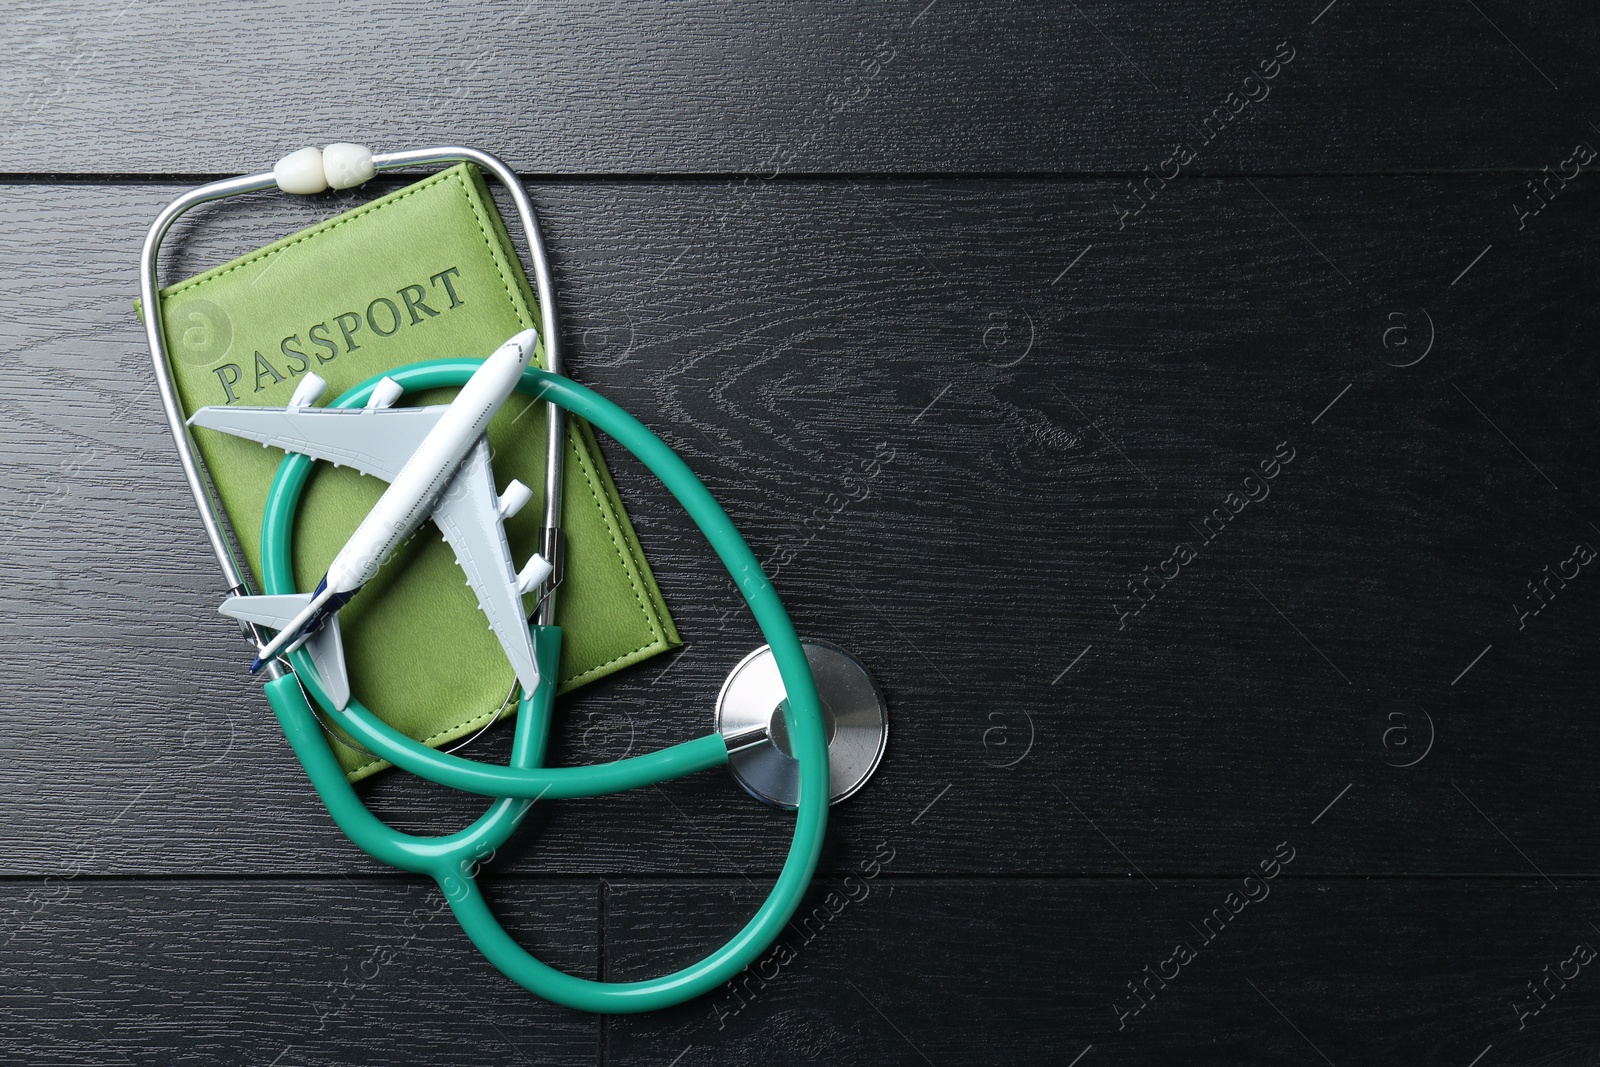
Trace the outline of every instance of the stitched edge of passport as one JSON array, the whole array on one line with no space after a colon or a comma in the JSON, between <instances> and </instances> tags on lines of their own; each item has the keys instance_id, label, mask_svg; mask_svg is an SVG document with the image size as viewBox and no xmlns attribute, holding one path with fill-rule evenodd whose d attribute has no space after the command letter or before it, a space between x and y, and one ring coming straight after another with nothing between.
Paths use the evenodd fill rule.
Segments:
<instances>
[{"instance_id":1,"label":"stitched edge of passport","mask_svg":"<svg viewBox=\"0 0 1600 1067\"><path fill-rule=\"evenodd\" d=\"M627 550L637 572L651 579L641 593L648 601L646 611L656 623L663 650L681 646L683 641L667 608L658 584L654 580L653 572L643 554L643 548L636 535L631 538L617 538L619 550ZM610 509L611 525L619 531L625 522L632 530L632 524L608 467L602 463L590 465L598 483L598 493L603 495ZM604 454L591 425L584 420L576 420L576 431L582 439L586 453L604 460Z\"/></svg>"},{"instance_id":2,"label":"stitched edge of passport","mask_svg":"<svg viewBox=\"0 0 1600 1067\"><path fill-rule=\"evenodd\" d=\"M462 171L457 186L478 224L479 230L500 278L510 306L520 323L529 329L537 326L526 305L517 299L518 295L514 290L513 284L506 271L504 243L498 247L490 232L490 226L485 214L481 198L471 195L475 190L487 195L487 189L477 188L466 176L466 172Z\"/></svg>"},{"instance_id":3,"label":"stitched edge of passport","mask_svg":"<svg viewBox=\"0 0 1600 1067\"><path fill-rule=\"evenodd\" d=\"M528 307L506 270L504 241L498 248L480 198L472 196L476 169L460 163L395 194L391 194L245 256L236 261L163 289L159 296L163 301L268 259L288 249L399 202L437 184L455 183L471 210L507 297L507 304L519 322L528 327L536 325ZM594 466L587 444L580 436L574 449L580 459L590 497L602 519L612 546L623 566L643 619L652 634L648 641L634 649L558 682L558 686L578 685L646 650L670 648L665 628L652 612L654 598L646 598L639 588L640 567L637 558L620 543L618 524L606 511L607 502L596 489L592 475ZM498 711L480 713L419 740L430 746L502 714ZM392 764L380 758L353 766L345 773L351 781Z\"/></svg>"}]
</instances>

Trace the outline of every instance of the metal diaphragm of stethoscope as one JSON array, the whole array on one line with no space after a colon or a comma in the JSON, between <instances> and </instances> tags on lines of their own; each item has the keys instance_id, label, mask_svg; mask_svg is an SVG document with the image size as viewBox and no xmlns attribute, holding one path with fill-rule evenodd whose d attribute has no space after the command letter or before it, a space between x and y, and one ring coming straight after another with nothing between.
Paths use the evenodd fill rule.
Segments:
<instances>
[{"instance_id":1,"label":"metal diaphragm of stethoscope","mask_svg":"<svg viewBox=\"0 0 1600 1067\"><path fill-rule=\"evenodd\" d=\"M735 976L771 945L799 906L819 860L829 804L855 793L882 761L888 735L884 697L858 662L830 643L799 640L776 592L725 512L680 458L642 423L593 391L564 376L551 273L534 209L516 173L493 155L457 146L374 154L357 145L341 144L293 153L270 172L217 181L183 194L161 211L148 231L141 262L140 289L157 384L183 469L231 598L250 594L244 571L233 557L221 504L213 500L168 367L157 264L163 239L181 215L200 204L274 188L300 193L358 186L378 172L468 162L501 181L511 198L526 236L540 311L545 369L528 366L514 390L548 405L542 556L553 565L529 625L540 683L521 693L508 764L487 764L428 747L389 726L357 699L330 700L304 647L265 660L266 695L294 751L335 821L357 846L385 863L435 879L471 941L507 976L534 993L577 1009L610 1013L652 1010L702 995ZM591 766L544 767L561 639L554 617L559 561L564 417L571 411L635 455L666 486L701 530L734 581L768 643L735 666L717 699L713 733L650 753ZM724 764L743 788L762 801L795 811L795 827L787 856L770 894L742 929L705 958L670 974L642 981L610 982L573 977L536 959L507 934L489 910L476 881L477 870L509 837L536 801L603 795L655 783ZM456 833L427 837L399 832L372 815L351 784L329 743L329 721L369 752L430 780L491 799L481 818ZM287 455L267 494L261 544L264 595L296 596L292 566L294 517L314 464L309 455ZM327 406L333 409L371 407L376 390L390 404L402 393L466 385L488 353L463 353L463 358L411 364L355 386ZM270 640L255 622L241 625L258 656Z\"/></svg>"}]
</instances>

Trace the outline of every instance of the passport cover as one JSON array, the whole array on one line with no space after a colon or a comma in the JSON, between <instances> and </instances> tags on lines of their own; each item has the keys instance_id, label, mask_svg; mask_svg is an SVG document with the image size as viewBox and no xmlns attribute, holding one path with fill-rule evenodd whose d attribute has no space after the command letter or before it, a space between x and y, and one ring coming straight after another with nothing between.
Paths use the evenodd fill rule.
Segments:
<instances>
[{"instance_id":1,"label":"passport cover","mask_svg":"<svg viewBox=\"0 0 1600 1067\"><path fill-rule=\"evenodd\" d=\"M540 326L536 302L480 172L463 163L161 291L169 363L185 415L210 404L284 406L304 375L313 370L329 382L321 404L383 370L425 359L486 356L517 331ZM502 707L514 676L452 554L431 524L425 524L341 613L353 691L362 702L411 737L436 747L479 730ZM558 691L569 690L681 644L590 428L568 416L564 500L565 576L557 597L557 621L565 631ZM297 586L309 591L387 485L346 468L318 464L302 499L293 541ZM217 432L197 428L194 437L259 593L261 523L268 486L285 453ZM518 478L535 490L535 499L505 525L516 566L537 550L542 517L545 406L513 393L488 430L498 487ZM343 743L334 745L352 782L390 765ZM447 403L454 390L408 394L400 404Z\"/></svg>"}]
</instances>

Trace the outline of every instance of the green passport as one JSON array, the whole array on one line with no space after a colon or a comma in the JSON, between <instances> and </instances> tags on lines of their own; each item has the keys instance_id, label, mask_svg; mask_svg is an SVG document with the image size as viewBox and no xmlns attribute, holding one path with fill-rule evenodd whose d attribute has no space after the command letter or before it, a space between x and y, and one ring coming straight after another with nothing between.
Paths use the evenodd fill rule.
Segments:
<instances>
[{"instance_id":1,"label":"green passport","mask_svg":"<svg viewBox=\"0 0 1600 1067\"><path fill-rule=\"evenodd\" d=\"M517 331L539 326L538 309L505 228L477 168L464 163L161 291L166 341L180 403L187 415L208 404L284 405L308 371L330 383L324 402L384 370L425 359L486 356ZM406 544L341 614L353 693L392 725L435 747L475 732L501 711L514 677L448 547L429 524ZM558 689L566 691L681 644L589 426L568 418L564 505L565 573L556 613L565 634ZM332 558L385 488L378 480L320 463L303 497L294 536L296 580L301 590L311 590ZM260 529L266 492L284 453L202 428L194 438L260 592ZM488 434L501 489L514 477L542 492L545 407L515 393L497 415ZM517 565L537 550L543 503L537 497L505 526ZM389 765L345 745L335 745L353 781ZM410 395L401 403L448 403L448 392Z\"/></svg>"}]
</instances>

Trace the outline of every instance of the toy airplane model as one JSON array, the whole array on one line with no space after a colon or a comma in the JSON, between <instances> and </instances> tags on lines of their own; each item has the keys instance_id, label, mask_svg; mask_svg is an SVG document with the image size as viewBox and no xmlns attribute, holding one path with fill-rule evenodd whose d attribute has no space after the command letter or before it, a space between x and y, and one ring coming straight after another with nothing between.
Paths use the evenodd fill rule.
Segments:
<instances>
[{"instance_id":1,"label":"toy airplane model","mask_svg":"<svg viewBox=\"0 0 1600 1067\"><path fill-rule=\"evenodd\" d=\"M336 614L420 525L430 516L452 548L524 691L532 694L540 678L521 598L551 575L551 564L536 552L519 572L512 563L503 522L531 500L532 490L514 479L503 494L496 491L485 432L491 419L510 395L530 361L538 334L530 329L511 338L482 364L449 405L392 408L404 389L390 378L381 379L364 408L339 409L310 407L327 385L318 375L308 373L285 408L211 406L199 409L189 423L359 470L391 484L336 556L313 593L230 597L218 609L225 615L278 630L251 665L252 674L278 655L305 645L326 695L342 710L348 703L351 691Z\"/></svg>"}]
</instances>

